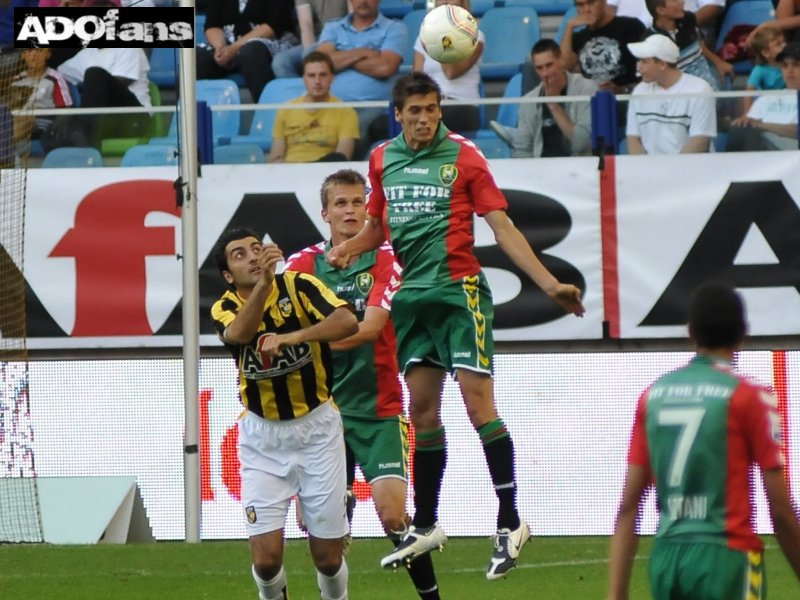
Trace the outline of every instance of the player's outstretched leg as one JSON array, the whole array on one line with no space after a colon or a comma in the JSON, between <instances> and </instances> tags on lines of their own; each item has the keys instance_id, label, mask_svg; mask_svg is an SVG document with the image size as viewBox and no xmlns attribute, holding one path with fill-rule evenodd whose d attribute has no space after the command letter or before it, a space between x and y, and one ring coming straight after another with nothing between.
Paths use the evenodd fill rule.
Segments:
<instances>
[{"instance_id":1,"label":"player's outstretched leg","mask_svg":"<svg viewBox=\"0 0 800 600\"><path fill-rule=\"evenodd\" d=\"M442 549L448 538L436 522L433 526L421 529L411 525L394 551L381 560L381 567L395 569L404 564L408 564L420 557L436 549Z\"/></svg>"},{"instance_id":2,"label":"player's outstretched leg","mask_svg":"<svg viewBox=\"0 0 800 600\"><path fill-rule=\"evenodd\" d=\"M529 526L520 520L516 506L516 483L514 473L514 454L513 443L505 425L501 419L496 418L477 429L482 442L487 463L499 502L499 508L497 520L497 533L494 538L494 550L486 575L488 580L495 580L503 577L516 566L517 559L523 546L530 538Z\"/></svg>"}]
</instances>

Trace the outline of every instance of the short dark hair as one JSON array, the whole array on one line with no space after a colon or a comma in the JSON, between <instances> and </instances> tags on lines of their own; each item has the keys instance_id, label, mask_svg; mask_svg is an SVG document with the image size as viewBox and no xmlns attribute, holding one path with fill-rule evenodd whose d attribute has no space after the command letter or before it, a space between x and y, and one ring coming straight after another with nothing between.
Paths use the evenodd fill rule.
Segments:
<instances>
[{"instance_id":1,"label":"short dark hair","mask_svg":"<svg viewBox=\"0 0 800 600\"><path fill-rule=\"evenodd\" d=\"M366 180L362 174L352 169L341 169L327 176L323 182L320 191L321 202L323 210L327 208L328 200L328 194L331 188L335 185L341 184L348 185L355 185L360 184L366 188Z\"/></svg>"},{"instance_id":2,"label":"short dark hair","mask_svg":"<svg viewBox=\"0 0 800 600\"><path fill-rule=\"evenodd\" d=\"M535 43L531 49L531 55L540 54L547 52L551 52L557 57L561 56L561 50L559 44L554 40L550 38L542 38Z\"/></svg>"},{"instance_id":3,"label":"short dark hair","mask_svg":"<svg viewBox=\"0 0 800 600\"><path fill-rule=\"evenodd\" d=\"M654 19L658 16L657 13L657 9L665 6L666 0L645 0L646 7L648 11Z\"/></svg>"},{"instance_id":4,"label":"short dark hair","mask_svg":"<svg viewBox=\"0 0 800 600\"><path fill-rule=\"evenodd\" d=\"M721 283L709 283L698 288L694 294L690 303L688 324L690 334L698 346L704 348L731 348L739 345L745 336L747 327L745 317L745 308L741 297L731 286Z\"/></svg>"},{"instance_id":5,"label":"short dark hair","mask_svg":"<svg viewBox=\"0 0 800 600\"><path fill-rule=\"evenodd\" d=\"M314 63L323 62L327 64L332 74L335 73L335 69L334 64L331 58L328 54L318 51L312 51L305 56L302 61L302 66L301 73L304 74L306 65L310 63Z\"/></svg>"},{"instance_id":6,"label":"short dark hair","mask_svg":"<svg viewBox=\"0 0 800 600\"><path fill-rule=\"evenodd\" d=\"M439 86L430 76L422 72L411 72L399 78L394 85L392 95L394 106L397 110L402 110L407 99L413 95L426 95L432 92L437 93L437 103L441 103L442 94Z\"/></svg>"},{"instance_id":7,"label":"short dark hair","mask_svg":"<svg viewBox=\"0 0 800 600\"><path fill-rule=\"evenodd\" d=\"M223 275L225 271L229 270L226 251L227 245L232 241L249 237L253 237L258 240L262 239L250 228L242 227L237 227L225 231L218 240L214 250L213 256L220 274Z\"/></svg>"}]
</instances>

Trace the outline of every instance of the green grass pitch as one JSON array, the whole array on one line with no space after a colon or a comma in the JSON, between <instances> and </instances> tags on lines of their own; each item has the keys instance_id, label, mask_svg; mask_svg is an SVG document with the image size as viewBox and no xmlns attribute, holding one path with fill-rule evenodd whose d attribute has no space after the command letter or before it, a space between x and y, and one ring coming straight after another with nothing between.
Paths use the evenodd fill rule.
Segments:
<instances>
[{"instance_id":1,"label":"green grass pitch","mask_svg":"<svg viewBox=\"0 0 800 600\"><path fill-rule=\"evenodd\" d=\"M257 595L249 573L249 551L245 541L209 541L198 544L163 542L152 544L73 546L24 545L0 545L0 598L27 600L140 600L255 599ZM604 598L607 574L608 537L545 537L533 539L524 550L517 569L505 579L489 583L484 575L491 551L491 541L487 538L451 538L443 553L434 553L442 598L456 600L587 600ZM392 547L386 539L355 539L347 557L350 573L350 600L412 600L417 597L404 571L381 571L378 560ZM319 598L315 576L305 540L292 540L287 543L285 560L291 600L315 600ZM769 596L773 600L798 599L798 583L772 538L765 538ZM646 566L652 540L643 537L636 563L631 593L632 600L647 599Z\"/></svg>"}]
</instances>

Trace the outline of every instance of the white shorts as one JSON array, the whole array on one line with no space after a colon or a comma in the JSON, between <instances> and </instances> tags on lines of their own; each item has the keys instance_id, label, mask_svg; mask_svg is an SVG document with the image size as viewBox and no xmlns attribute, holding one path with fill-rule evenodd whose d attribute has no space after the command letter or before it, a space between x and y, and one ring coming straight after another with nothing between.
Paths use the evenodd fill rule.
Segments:
<instances>
[{"instance_id":1,"label":"white shorts","mask_svg":"<svg viewBox=\"0 0 800 600\"><path fill-rule=\"evenodd\" d=\"M245 413L239 421L239 458L241 466L242 502L245 513L247 535L252 536L283 529L292 497L297 495L302 510L303 520L310 535L323 539L338 539L350 532L346 514L346 466L342 424L339 412L330 400L301 418L284 421L266 420L249 412Z\"/></svg>"}]
</instances>

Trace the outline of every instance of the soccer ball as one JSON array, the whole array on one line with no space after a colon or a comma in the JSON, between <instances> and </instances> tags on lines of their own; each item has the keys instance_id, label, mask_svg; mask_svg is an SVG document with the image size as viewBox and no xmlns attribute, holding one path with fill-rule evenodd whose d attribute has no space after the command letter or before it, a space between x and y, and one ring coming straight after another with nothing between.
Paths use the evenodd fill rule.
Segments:
<instances>
[{"instance_id":1,"label":"soccer ball","mask_svg":"<svg viewBox=\"0 0 800 600\"><path fill-rule=\"evenodd\" d=\"M427 54L436 61L443 63L452 63L460 61L470 56L475 50L478 39L478 25L476 20L465 8L447 4L436 7L425 16L420 26L420 41Z\"/></svg>"}]
</instances>

